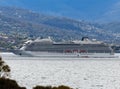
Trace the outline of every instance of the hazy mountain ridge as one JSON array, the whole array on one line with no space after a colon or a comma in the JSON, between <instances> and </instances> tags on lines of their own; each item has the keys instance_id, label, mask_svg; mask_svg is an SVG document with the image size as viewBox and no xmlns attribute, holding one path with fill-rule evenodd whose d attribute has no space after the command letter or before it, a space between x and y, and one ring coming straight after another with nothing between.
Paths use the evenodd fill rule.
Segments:
<instances>
[{"instance_id":1,"label":"hazy mountain ridge","mask_svg":"<svg viewBox=\"0 0 120 89\"><path fill-rule=\"evenodd\" d=\"M105 24L104 23L102 28L104 29L108 29L107 30L117 33L120 33L120 22L116 21L118 22L112 22Z\"/></svg>"},{"instance_id":2,"label":"hazy mountain ridge","mask_svg":"<svg viewBox=\"0 0 120 89\"><path fill-rule=\"evenodd\" d=\"M116 39L116 34L114 34L110 31L104 29L107 29L107 25L96 24L88 22L83 21L79 21L72 19L71 19L64 17L58 17L45 15L33 12L29 10L12 7L0 7L0 32L7 35L8 37L12 37L15 41L15 42L17 41L16 37L18 37L22 39L29 37L31 37L36 38L41 36L46 37L50 36L54 38L56 40L63 40L61 39L69 40L80 39L84 36L88 36L88 37L97 39L109 42L114 39L115 37ZM117 40L115 39L115 40L113 42Z\"/></svg>"}]
</instances>

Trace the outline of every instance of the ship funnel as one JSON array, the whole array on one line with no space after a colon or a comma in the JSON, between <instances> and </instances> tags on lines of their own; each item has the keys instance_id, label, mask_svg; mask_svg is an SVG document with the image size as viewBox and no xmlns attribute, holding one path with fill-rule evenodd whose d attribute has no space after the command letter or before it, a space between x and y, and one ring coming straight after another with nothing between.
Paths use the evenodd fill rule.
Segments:
<instances>
[{"instance_id":1,"label":"ship funnel","mask_svg":"<svg viewBox=\"0 0 120 89\"><path fill-rule=\"evenodd\" d=\"M87 37L82 37L82 41L88 41L90 39Z\"/></svg>"}]
</instances>

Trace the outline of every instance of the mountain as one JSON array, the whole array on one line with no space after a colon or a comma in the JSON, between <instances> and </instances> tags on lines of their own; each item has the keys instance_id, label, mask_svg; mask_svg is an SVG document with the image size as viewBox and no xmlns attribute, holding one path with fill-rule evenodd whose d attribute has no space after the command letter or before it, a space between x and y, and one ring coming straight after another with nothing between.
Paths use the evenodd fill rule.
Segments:
<instances>
[{"instance_id":1,"label":"mountain","mask_svg":"<svg viewBox=\"0 0 120 89\"><path fill-rule=\"evenodd\" d=\"M120 33L120 22L116 21L117 22L111 22L104 24L102 24L102 28L104 29L108 29L106 30L116 33Z\"/></svg>"},{"instance_id":2,"label":"mountain","mask_svg":"<svg viewBox=\"0 0 120 89\"><path fill-rule=\"evenodd\" d=\"M111 32L107 30L104 30L110 25L104 25L96 23L92 23L84 21L83 20L79 21L72 19L64 17L58 17L47 15L42 14L30 11L30 10L13 7L0 7L0 32L2 36L3 34L6 36L7 36L9 41L7 43L12 46L21 45L21 44L26 38L30 38L45 37L51 36L54 40L58 41L63 39L66 40L71 40L78 39L80 40L83 36L87 36L88 37L93 38L107 42L118 42L119 39L114 39L118 35L116 35ZM6 43L5 42L1 42L2 46Z\"/></svg>"},{"instance_id":3,"label":"mountain","mask_svg":"<svg viewBox=\"0 0 120 89\"><path fill-rule=\"evenodd\" d=\"M102 29L96 27L91 23L83 21L78 21L76 20L63 17L58 17L45 15L37 13L35 13L31 11L24 9L9 7L0 7L1 24L1 29L2 27L10 32L11 31L15 31L17 30L19 32L25 32L27 36L33 35L37 37L40 36L47 35L48 37L48 33L51 37L52 36L56 34L56 36L65 37L65 36L73 38L81 38L83 36L97 37L100 38L99 34L100 35L105 35ZM6 29L4 25L8 25L6 27ZM62 33L62 34L60 33L61 31Z\"/></svg>"},{"instance_id":4,"label":"mountain","mask_svg":"<svg viewBox=\"0 0 120 89\"><path fill-rule=\"evenodd\" d=\"M14 7L16 6L20 8L24 8L28 9L42 13L51 15L56 16L63 16L72 18L77 19L83 19L89 21L96 21L101 20L103 21L112 20L110 21L114 20L114 19L118 21L120 17L119 18L120 14L119 12L120 10L119 8L120 4L119 6L120 1L118 0L0 0L0 6L14 6Z\"/></svg>"}]
</instances>

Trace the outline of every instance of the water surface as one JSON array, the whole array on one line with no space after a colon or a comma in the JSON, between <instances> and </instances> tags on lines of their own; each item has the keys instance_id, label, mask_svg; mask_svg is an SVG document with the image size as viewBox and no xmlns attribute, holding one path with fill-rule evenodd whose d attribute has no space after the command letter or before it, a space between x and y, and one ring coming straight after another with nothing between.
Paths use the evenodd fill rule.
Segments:
<instances>
[{"instance_id":1,"label":"water surface","mask_svg":"<svg viewBox=\"0 0 120 89\"><path fill-rule=\"evenodd\" d=\"M16 56L12 54L2 54L3 59L4 59L11 68L12 72L11 73L11 78L17 80L18 83L22 86L24 86L28 88L28 89L32 89L33 86L38 85L51 85L55 86L60 85L66 85L74 88L85 89L120 89L120 59L79 59L73 59L55 58L46 58L28 57L22 57Z\"/></svg>"}]
</instances>

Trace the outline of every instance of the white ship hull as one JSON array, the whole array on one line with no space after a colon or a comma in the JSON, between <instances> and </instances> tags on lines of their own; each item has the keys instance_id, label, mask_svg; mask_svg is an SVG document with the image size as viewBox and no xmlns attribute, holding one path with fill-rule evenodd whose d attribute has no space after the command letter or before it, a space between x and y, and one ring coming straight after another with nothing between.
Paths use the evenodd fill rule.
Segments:
<instances>
[{"instance_id":1,"label":"white ship hull","mask_svg":"<svg viewBox=\"0 0 120 89\"><path fill-rule=\"evenodd\" d=\"M114 55L115 54L107 53L57 53L53 52L55 53L49 52L42 52L28 51L24 51L20 50L15 52L14 53L21 56L32 57L57 57L70 58L114 58L118 57Z\"/></svg>"}]
</instances>

